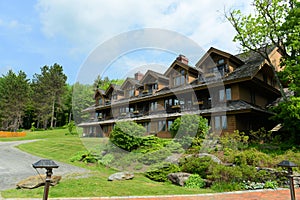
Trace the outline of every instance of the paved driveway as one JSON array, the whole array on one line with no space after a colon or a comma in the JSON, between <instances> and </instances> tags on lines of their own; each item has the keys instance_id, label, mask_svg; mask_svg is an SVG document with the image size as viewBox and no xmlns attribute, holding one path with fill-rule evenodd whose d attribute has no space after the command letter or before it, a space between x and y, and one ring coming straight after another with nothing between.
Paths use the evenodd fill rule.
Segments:
<instances>
[{"instance_id":1,"label":"paved driveway","mask_svg":"<svg viewBox=\"0 0 300 200\"><path fill-rule=\"evenodd\" d=\"M20 150L14 147L23 143L34 142L32 141L16 141L14 142L0 142L0 191L6 189L15 188L17 183L21 180L33 175L37 175L37 171L32 167L32 164L43 158L31 155ZM59 168L53 170L54 175L64 175L72 173L84 173L88 171L85 169L66 164L55 161L59 166ZM45 169L39 169L40 174L45 174Z\"/></svg>"}]
</instances>

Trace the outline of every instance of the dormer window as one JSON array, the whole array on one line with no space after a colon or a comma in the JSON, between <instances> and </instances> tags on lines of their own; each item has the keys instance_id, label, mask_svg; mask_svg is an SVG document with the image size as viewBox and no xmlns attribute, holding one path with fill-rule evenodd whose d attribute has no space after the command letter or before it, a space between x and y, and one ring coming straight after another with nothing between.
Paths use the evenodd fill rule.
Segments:
<instances>
[{"instance_id":1,"label":"dormer window","mask_svg":"<svg viewBox=\"0 0 300 200\"><path fill-rule=\"evenodd\" d=\"M219 59L217 63L218 64L224 64L225 62L225 60L223 59Z\"/></svg>"},{"instance_id":2,"label":"dormer window","mask_svg":"<svg viewBox=\"0 0 300 200\"><path fill-rule=\"evenodd\" d=\"M183 85L186 83L186 74L185 70L180 70L180 73L178 75L174 77L174 86L178 86Z\"/></svg>"},{"instance_id":3,"label":"dormer window","mask_svg":"<svg viewBox=\"0 0 300 200\"><path fill-rule=\"evenodd\" d=\"M112 99L115 100L117 100L118 96L117 93L113 93L112 95Z\"/></svg>"},{"instance_id":4,"label":"dormer window","mask_svg":"<svg viewBox=\"0 0 300 200\"><path fill-rule=\"evenodd\" d=\"M134 86L132 86L128 88L127 91L127 97L133 97L134 95Z\"/></svg>"}]
</instances>

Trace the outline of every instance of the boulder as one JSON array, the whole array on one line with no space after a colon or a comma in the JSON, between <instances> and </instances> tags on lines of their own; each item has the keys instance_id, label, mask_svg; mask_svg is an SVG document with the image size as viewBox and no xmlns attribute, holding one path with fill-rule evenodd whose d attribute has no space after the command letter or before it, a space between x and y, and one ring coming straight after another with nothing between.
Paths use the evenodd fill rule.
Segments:
<instances>
[{"instance_id":1,"label":"boulder","mask_svg":"<svg viewBox=\"0 0 300 200\"><path fill-rule=\"evenodd\" d=\"M181 154L174 154L170 156L168 156L165 160L165 162L173 163L174 164L178 164L181 157Z\"/></svg>"},{"instance_id":2,"label":"boulder","mask_svg":"<svg viewBox=\"0 0 300 200\"><path fill-rule=\"evenodd\" d=\"M167 175L167 177L172 183L177 185L184 186L185 182L189 177L191 174L183 172L178 172L176 173L171 173Z\"/></svg>"},{"instance_id":3,"label":"boulder","mask_svg":"<svg viewBox=\"0 0 300 200\"><path fill-rule=\"evenodd\" d=\"M218 164L222 164L222 162L219 158L214 155L206 153L200 153L196 156L200 158L203 157L209 157L213 160L212 161Z\"/></svg>"},{"instance_id":4,"label":"boulder","mask_svg":"<svg viewBox=\"0 0 300 200\"><path fill-rule=\"evenodd\" d=\"M17 188L30 189L32 189L45 185L45 181L46 177L45 175L37 175L35 176L31 176L23 180L16 184ZM61 176L57 176L56 175L52 176L50 181L50 185L53 186L57 184L58 184L61 179Z\"/></svg>"},{"instance_id":5,"label":"boulder","mask_svg":"<svg viewBox=\"0 0 300 200\"><path fill-rule=\"evenodd\" d=\"M134 174L129 172L117 172L119 173L115 173L111 175L108 177L108 181L121 180L129 180L134 178Z\"/></svg>"}]
</instances>

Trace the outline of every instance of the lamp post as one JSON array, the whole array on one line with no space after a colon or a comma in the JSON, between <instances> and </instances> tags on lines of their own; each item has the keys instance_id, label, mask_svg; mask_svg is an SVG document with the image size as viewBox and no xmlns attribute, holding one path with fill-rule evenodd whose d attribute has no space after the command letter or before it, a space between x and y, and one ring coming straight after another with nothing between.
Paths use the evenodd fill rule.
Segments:
<instances>
[{"instance_id":1,"label":"lamp post","mask_svg":"<svg viewBox=\"0 0 300 200\"><path fill-rule=\"evenodd\" d=\"M38 168L45 168L46 170L46 175L44 191L43 200L47 200L48 198L49 188L51 179L51 175L53 174L52 170L53 168L57 168L59 167L54 161L46 159L43 159L36 162L37 163L32 164L33 168L37 169Z\"/></svg>"},{"instance_id":2,"label":"lamp post","mask_svg":"<svg viewBox=\"0 0 300 200\"><path fill-rule=\"evenodd\" d=\"M293 172L292 168L297 166L296 164L290 161L284 160L278 164L276 165L284 168L287 168L288 172L289 183L290 187L291 200L296 200L295 197L294 183L293 178Z\"/></svg>"}]
</instances>

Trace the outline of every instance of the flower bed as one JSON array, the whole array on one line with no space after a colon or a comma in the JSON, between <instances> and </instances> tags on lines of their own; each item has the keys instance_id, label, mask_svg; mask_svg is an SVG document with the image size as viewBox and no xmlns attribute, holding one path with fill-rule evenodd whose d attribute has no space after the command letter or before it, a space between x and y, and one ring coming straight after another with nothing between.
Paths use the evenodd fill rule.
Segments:
<instances>
[{"instance_id":1,"label":"flower bed","mask_svg":"<svg viewBox=\"0 0 300 200\"><path fill-rule=\"evenodd\" d=\"M12 132L4 131L0 131L0 137L22 137L26 136L26 133L24 132Z\"/></svg>"}]
</instances>

